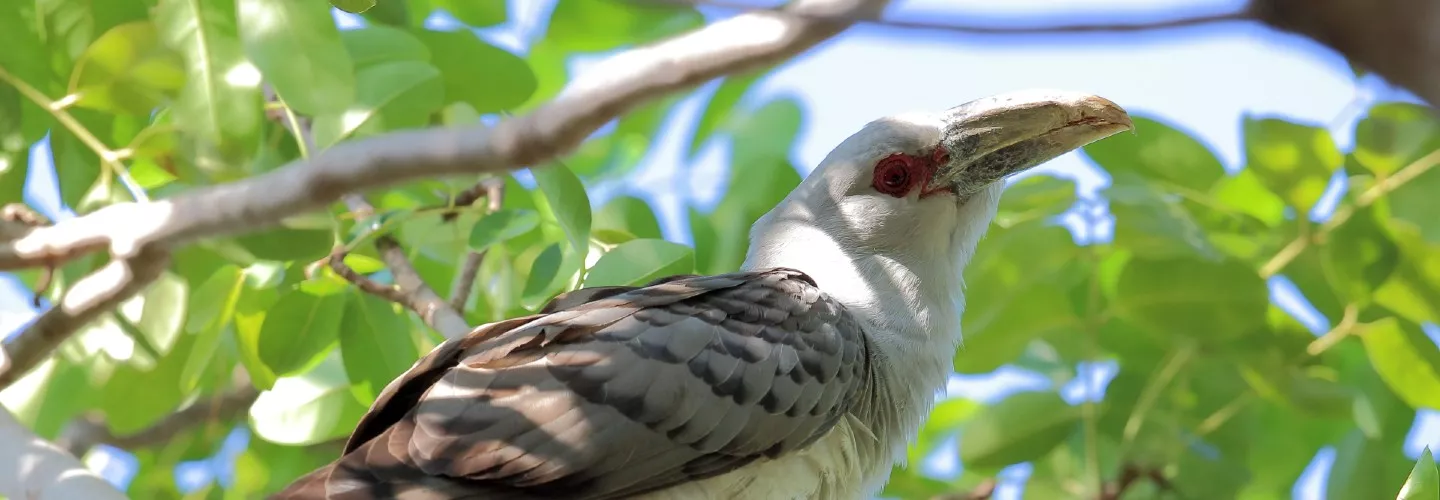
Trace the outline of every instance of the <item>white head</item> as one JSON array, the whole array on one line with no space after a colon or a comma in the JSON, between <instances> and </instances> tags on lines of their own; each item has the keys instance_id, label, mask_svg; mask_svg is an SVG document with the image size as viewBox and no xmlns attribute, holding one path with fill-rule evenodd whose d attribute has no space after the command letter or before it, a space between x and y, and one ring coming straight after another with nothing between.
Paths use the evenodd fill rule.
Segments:
<instances>
[{"instance_id":1,"label":"white head","mask_svg":"<svg viewBox=\"0 0 1440 500\"><path fill-rule=\"evenodd\" d=\"M870 324L870 334L882 358L901 372L887 375L922 399L903 404L928 406L930 397L950 373L952 355L960 338L959 321L964 295L961 273L993 218L1007 177L1132 126L1126 111L1106 99L1084 94L1052 91L1025 91L983 98L937 113L909 114L876 119L838 145L796 189L754 225L744 268L791 267L810 274L821 287ZM919 415L901 417L903 428L917 425Z\"/></svg>"}]
</instances>

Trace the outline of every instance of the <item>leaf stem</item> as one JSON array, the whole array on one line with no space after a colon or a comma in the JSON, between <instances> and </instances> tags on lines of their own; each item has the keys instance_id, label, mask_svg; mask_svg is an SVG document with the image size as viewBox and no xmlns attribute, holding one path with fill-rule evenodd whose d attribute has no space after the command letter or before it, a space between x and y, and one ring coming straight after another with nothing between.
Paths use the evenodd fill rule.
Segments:
<instances>
[{"instance_id":1,"label":"leaf stem","mask_svg":"<svg viewBox=\"0 0 1440 500\"><path fill-rule=\"evenodd\" d=\"M115 176L120 180L134 200L138 202L148 202L149 198L145 190L130 175L121 161L127 155L110 149L90 132L87 128L66 111L64 106L57 105L57 101L51 100L37 89L10 73L0 66L0 81L11 85L37 105L46 111L99 157L102 164ZM69 104L67 97L65 104Z\"/></svg>"},{"instance_id":2,"label":"leaf stem","mask_svg":"<svg viewBox=\"0 0 1440 500\"><path fill-rule=\"evenodd\" d=\"M1158 374L1150 380L1142 390L1135 407L1128 418L1123 431L1120 456L1124 457L1124 451L1130 447L1142 426L1146 416L1153 407L1162 392L1179 372L1189 361L1197 349L1192 343L1187 345L1168 357Z\"/></svg>"},{"instance_id":3,"label":"leaf stem","mask_svg":"<svg viewBox=\"0 0 1440 500\"><path fill-rule=\"evenodd\" d=\"M1357 209L1366 207L1412 180L1440 165L1440 148L1405 166L1393 175L1382 180L1357 196L1354 204L1340 207L1333 212L1330 218L1323 223L1317 233L1313 235L1304 230L1309 226L1302 223L1302 233L1293 240L1260 268L1260 275L1266 279L1276 274L1296 258L1317 238L1323 237L1353 216Z\"/></svg>"},{"instance_id":4,"label":"leaf stem","mask_svg":"<svg viewBox=\"0 0 1440 500\"><path fill-rule=\"evenodd\" d=\"M1312 356L1318 356L1351 334L1358 322L1358 307L1353 304L1347 304L1344 310L1342 319L1329 331L1310 343L1305 351Z\"/></svg>"}]
</instances>

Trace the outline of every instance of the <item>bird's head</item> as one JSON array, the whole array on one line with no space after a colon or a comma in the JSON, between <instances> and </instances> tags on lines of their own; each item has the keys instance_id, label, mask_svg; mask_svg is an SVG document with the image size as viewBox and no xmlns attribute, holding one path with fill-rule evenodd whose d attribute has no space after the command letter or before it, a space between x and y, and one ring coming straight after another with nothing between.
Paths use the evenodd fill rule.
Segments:
<instances>
[{"instance_id":1,"label":"bird's head","mask_svg":"<svg viewBox=\"0 0 1440 500\"><path fill-rule=\"evenodd\" d=\"M782 203L756 223L746 266L783 265L826 275L818 260L825 251L840 252L832 261L882 260L910 268L917 275L939 272L958 275L994 216L1007 178L1092 142L1134 127L1125 111L1114 103L1101 97L1075 92L1032 90L985 97L940 112L892 116L872 121L838 145Z\"/></svg>"}]
</instances>

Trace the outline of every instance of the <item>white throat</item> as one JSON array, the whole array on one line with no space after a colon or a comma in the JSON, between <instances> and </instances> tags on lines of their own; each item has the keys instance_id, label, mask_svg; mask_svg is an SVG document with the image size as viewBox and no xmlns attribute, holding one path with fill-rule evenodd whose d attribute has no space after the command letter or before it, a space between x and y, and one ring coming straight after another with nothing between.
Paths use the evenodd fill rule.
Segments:
<instances>
[{"instance_id":1,"label":"white throat","mask_svg":"<svg viewBox=\"0 0 1440 500\"><path fill-rule=\"evenodd\" d=\"M874 348L872 355L874 377L853 414L875 434L880 441L863 461L886 472L895 459L904 459L906 445L914 440L923 420L933 406L936 393L944 388L953 368L953 355L961 341L960 318L964 305L963 270L996 211L1003 182L975 194L969 201L955 208L958 222L952 227L933 227L934 232L953 231L933 238L945 248L917 249L912 252L867 253L845 239L841 212L832 196L821 189L808 189L803 185L754 224L743 270L783 267L795 268L811 276L825 292L846 306L866 327L866 333Z\"/></svg>"}]
</instances>

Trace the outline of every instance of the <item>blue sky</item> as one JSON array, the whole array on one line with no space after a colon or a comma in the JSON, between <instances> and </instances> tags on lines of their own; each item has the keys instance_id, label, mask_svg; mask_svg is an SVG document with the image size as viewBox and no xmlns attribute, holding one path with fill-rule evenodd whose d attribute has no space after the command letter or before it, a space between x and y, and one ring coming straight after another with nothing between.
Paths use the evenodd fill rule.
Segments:
<instances>
[{"instance_id":1,"label":"blue sky","mask_svg":"<svg viewBox=\"0 0 1440 500\"><path fill-rule=\"evenodd\" d=\"M1246 116L1277 116L1328 127L1343 150L1350 147L1354 122L1367 103L1376 100L1414 100L1371 76L1357 82L1343 59L1310 41L1247 23L1229 23L1147 33L994 36L862 24L781 67L757 86L747 105L786 95L801 100L806 114L792 160L807 173L835 144L875 117L907 111L943 109L985 95L1025 88L1060 88L1090 92L1110 98L1135 114L1156 117L1184 129L1210 146L1230 171L1242 168L1240 120ZM1005 26L1039 26L1083 22L1142 22L1241 9L1244 1L1224 0L1006 0L911 0L894 2L886 17L940 23ZM657 207L668 239L689 242L682 209L689 202L706 208L718 200L726 156L723 142L712 142L693 163L682 154L704 100L690 97L668 119L663 135L631 179L594 187L596 201L621 193L646 197ZM481 31L487 39L518 52L542 32L551 2L511 1L511 22ZM950 385L951 394L989 401L1019 390L1048 387L1048 382L1019 370L1003 369L996 376L956 378ZM36 146L27 199L51 216L65 216L57 205L48 152L44 143ZM1058 158L1037 171L1076 179L1084 197L1108 183L1106 176L1077 153ZM0 282L0 332L14 332L32 317L25 291L7 274ZM1062 388L1072 402L1099 395L1114 369L1102 364L1083 368L1080 381ZM1273 298L1319 333L1329 324L1296 298L1283 278L1272 281ZM1320 499L1333 450L1322 451L1295 489L1295 499ZM1440 415L1423 411L1405 452L1416 457L1424 444L1440 448ZM925 468L938 473L953 471L953 450L926 462ZM107 476L126 481L128 460L119 456L105 467ZM204 480L211 464L185 466L184 482ZM1018 498L1019 488L1008 479L996 498ZM243 434L226 445L220 461L245 445ZM733 14L734 9L704 9L713 18ZM1016 466L1005 477L1024 478L1028 467ZM573 70L584 74L590 61L577 61ZM352 25L346 16L336 16L343 28ZM1440 338L1440 330L1429 328L1432 337ZM757 6L776 2L752 0Z\"/></svg>"}]
</instances>

